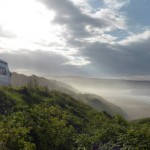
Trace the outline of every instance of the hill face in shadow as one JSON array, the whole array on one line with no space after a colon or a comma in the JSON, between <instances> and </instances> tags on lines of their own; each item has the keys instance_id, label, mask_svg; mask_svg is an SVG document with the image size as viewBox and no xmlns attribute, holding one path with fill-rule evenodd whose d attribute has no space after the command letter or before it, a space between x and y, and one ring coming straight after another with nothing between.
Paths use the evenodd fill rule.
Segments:
<instances>
[{"instance_id":1,"label":"hill face in shadow","mask_svg":"<svg viewBox=\"0 0 150 150\"><path fill-rule=\"evenodd\" d=\"M103 98L94 94L83 94L83 96L85 99L85 103L94 108L97 110L100 110L105 111L110 114L114 115L119 114L125 117L126 119L127 117L123 111L122 112L121 108L116 105L113 104L107 101Z\"/></svg>"},{"instance_id":2,"label":"hill face in shadow","mask_svg":"<svg viewBox=\"0 0 150 150\"><path fill-rule=\"evenodd\" d=\"M49 80L45 78L36 76L35 75L31 76L26 76L21 74L13 73L12 76L12 80L11 80L13 88L14 87L18 87L22 86L27 85L33 80L36 80L39 85L44 87L48 87L48 88L50 91L55 90L69 95L76 99L78 99L82 102L85 103L95 109L99 111L105 111L111 115L119 114L125 117L126 117L125 113L121 110L121 108L116 105L115 105L111 103L99 96L92 94L88 93L86 94L82 94L77 90L71 86L65 83L68 83L66 82L64 83L60 81L53 80Z\"/></svg>"}]
</instances>

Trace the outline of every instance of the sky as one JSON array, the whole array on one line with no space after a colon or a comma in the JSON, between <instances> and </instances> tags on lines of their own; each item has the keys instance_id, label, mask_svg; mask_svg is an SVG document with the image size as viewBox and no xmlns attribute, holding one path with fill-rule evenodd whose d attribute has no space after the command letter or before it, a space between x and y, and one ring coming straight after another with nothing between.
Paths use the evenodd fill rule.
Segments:
<instances>
[{"instance_id":1,"label":"sky","mask_svg":"<svg viewBox=\"0 0 150 150\"><path fill-rule=\"evenodd\" d=\"M76 76L97 77L102 78L120 77L150 76L150 15L149 17L150 11L149 7L150 5L150 0L12 0L0 0L0 58L8 61L11 72L16 72L24 74L34 74L47 77L53 75L63 76L67 75Z\"/></svg>"}]
</instances>

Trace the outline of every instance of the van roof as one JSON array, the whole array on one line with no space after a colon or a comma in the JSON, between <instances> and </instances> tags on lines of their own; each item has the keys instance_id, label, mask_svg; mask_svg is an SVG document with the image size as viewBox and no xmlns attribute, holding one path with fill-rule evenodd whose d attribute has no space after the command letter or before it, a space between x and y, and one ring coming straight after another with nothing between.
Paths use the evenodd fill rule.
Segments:
<instances>
[{"instance_id":1,"label":"van roof","mask_svg":"<svg viewBox=\"0 0 150 150\"><path fill-rule=\"evenodd\" d=\"M3 63L7 65L7 62L1 59L0 58L0 63Z\"/></svg>"}]
</instances>

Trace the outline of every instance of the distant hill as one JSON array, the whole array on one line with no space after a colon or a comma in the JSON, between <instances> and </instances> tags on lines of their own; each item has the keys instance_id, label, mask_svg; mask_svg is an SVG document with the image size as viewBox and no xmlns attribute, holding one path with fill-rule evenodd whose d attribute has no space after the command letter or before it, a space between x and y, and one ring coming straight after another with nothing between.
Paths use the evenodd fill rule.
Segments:
<instances>
[{"instance_id":1,"label":"distant hill","mask_svg":"<svg viewBox=\"0 0 150 150\"><path fill-rule=\"evenodd\" d=\"M31 76L27 76L20 74L16 73L12 73L12 77L11 82L13 87L27 85L33 78L37 80L39 85L48 87L50 91L52 90L56 90L69 95L76 99L78 99L83 102L99 111L105 111L109 113L111 115L119 114L125 117L126 117L125 113L121 110L121 108L111 103L107 102L108 101L99 96L92 94L88 93L86 94L82 94L77 90L71 86L67 84L65 84L69 82L62 83L64 82L53 80L49 80L45 78L36 76L35 75Z\"/></svg>"}]
</instances>

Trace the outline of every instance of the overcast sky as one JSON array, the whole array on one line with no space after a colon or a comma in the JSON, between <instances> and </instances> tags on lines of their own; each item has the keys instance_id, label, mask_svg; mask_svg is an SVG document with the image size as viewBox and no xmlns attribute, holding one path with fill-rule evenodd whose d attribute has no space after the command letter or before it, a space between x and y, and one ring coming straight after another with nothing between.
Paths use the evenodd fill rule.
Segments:
<instances>
[{"instance_id":1,"label":"overcast sky","mask_svg":"<svg viewBox=\"0 0 150 150\"><path fill-rule=\"evenodd\" d=\"M150 4L150 0L0 0L0 58L8 61L11 71L14 71L25 74L36 74L41 76L60 75L78 75L92 77L104 77L149 76L150 74L150 10L149 8Z\"/></svg>"}]
</instances>

